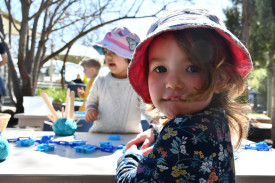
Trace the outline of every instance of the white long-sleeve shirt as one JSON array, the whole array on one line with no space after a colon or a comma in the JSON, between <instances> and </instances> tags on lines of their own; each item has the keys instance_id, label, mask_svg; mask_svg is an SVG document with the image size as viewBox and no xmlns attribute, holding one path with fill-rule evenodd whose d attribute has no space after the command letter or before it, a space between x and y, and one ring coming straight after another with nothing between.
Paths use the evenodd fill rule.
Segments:
<instances>
[{"instance_id":1,"label":"white long-sleeve shirt","mask_svg":"<svg viewBox=\"0 0 275 183\"><path fill-rule=\"evenodd\" d=\"M99 114L98 120L94 121L93 125L89 131L91 132L114 133L138 133L142 132L141 122L141 117L140 100L138 96L130 84L128 78L122 79L114 78L110 72L105 76L98 76L94 82L86 103L86 107L90 105L97 105Z\"/></svg>"}]
</instances>

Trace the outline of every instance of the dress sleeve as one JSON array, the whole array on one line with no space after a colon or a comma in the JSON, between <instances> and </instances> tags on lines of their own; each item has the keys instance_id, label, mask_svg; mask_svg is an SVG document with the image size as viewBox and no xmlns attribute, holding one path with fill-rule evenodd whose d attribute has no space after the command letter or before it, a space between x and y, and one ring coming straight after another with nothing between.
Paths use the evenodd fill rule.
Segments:
<instances>
[{"instance_id":1,"label":"dress sleeve","mask_svg":"<svg viewBox=\"0 0 275 183\"><path fill-rule=\"evenodd\" d=\"M136 180L136 171L139 163L143 156L139 151L135 152L132 152L124 154L118 161L118 164L116 172L116 178L115 182L118 183L134 183Z\"/></svg>"},{"instance_id":2,"label":"dress sleeve","mask_svg":"<svg viewBox=\"0 0 275 183\"><path fill-rule=\"evenodd\" d=\"M222 138L217 138L216 126L211 123L209 119L205 118L191 119L187 117L183 117L179 118L176 118L166 124L157 140L151 153L146 157L139 159L132 156L128 156L128 160L121 160L120 163L124 162L124 167L122 170L120 165L120 172L123 172L123 176L117 178L117 180L122 177L125 182L148 182L188 182L204 182L216 180L230 180L227 182L234 182L234 163L230 139L228 139L228 132L221 126L221 134ZM205 120L205 122L201 122L201 120Z\"/></svg>"}]
</instances>

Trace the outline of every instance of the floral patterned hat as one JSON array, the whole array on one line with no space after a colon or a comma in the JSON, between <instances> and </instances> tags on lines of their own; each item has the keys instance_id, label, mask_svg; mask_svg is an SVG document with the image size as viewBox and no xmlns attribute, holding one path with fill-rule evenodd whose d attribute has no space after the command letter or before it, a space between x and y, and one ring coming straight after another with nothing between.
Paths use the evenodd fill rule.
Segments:
<instances>
[{"instance_id":1,"label":"floral patterned hat","mask_svg":"<svg viewBox=\"0 0 275 183\"><path fill-rule=\"evenodd\" d=\"M159 18L156 22L152 24L147 33L146 39L141 42L136 49L134 54L133 59L129 66L128 72L128 76L131 84L136 92L141 96L145 103L152 103L151 98L149 93L148 84L148 66L149 66L147 57L148 55L148 48L154 37L161 34L165 32L193 28L209 28L215 30L228 41L230 47L230 51L232 56L232 61L235 68L237 72L239 72L242 77L246 77L251 70L253 65L252 60L249 53L245 47L238 38L231 33L225 26L221 24L219 19L216 15L210 14L206 9L181 9L172 11Z\"/></svg>"},{"instance_id":2,"label":"floral patterned hat","mask_svg":"<svg viewBox=\"0 0 275 183\"><path fill-rule=\"evenodd\" d=\"M132 56L136 47L140 41L140 38L135 34L131 32L128 28L124 27L116 27L114 28L108 32L106 34L103 40L96 42L92 44L94 48L98 51L99 54L103 55L103 48L105 48L114 52L118 55L124 58L132 59Z\"/></svg>"}]
</instances>

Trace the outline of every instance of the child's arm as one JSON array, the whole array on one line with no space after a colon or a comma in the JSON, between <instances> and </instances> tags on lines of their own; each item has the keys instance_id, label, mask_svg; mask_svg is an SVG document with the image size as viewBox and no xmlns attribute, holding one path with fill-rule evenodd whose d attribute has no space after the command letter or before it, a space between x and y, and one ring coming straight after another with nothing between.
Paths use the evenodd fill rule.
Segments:
<instances>
[{"instance_id":1,"label":"child's arm","mask_svg":"<svg viewBox=\"0 0 275 183\"><path fill-rule=\"evenodd\" d=\"M88 122L92 122L98 119L98 111L97 106L93 105L89 105L86 107L86 111L85 120Z\"/></svg>"},{"instance_id":2,"label":"child's arm","mask_svg":"<svg viewBox=\"0 0 275 183\"><path fill-rule=\"evenodd\" d=\"M133 145L118 161L118 165L116 171L116 175L115 182L118 183L129 183L136 182L136 173L139 162L143 157L143 156L140 151L137 150L137 146L135 145Z\"/></svg>"},{"instance_id":3,"label":"child's arm","mask_svg":"<svg viewBox=\"0 0 275 183\"><path fill-rule=\"evenodd\" d=\"M99 87L100 89L99 85L101 84L101 79L99 78L98 80L94 81L94 83L87 98L86 106L86 111L85 120L88 122L92 122L98 119L98 110L99 92L100 92Z\"/></svg>"}]
</instances>

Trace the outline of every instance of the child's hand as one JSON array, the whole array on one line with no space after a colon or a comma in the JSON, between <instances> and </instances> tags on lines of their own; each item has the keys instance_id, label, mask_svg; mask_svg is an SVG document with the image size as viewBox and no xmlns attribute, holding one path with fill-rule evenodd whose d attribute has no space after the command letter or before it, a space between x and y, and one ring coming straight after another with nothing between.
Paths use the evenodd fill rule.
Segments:
<instances>
[{"instance_id":1,"label":"child's hand","mask_svg":"<svg viewBox=\"0 0 275 183\"><path fill-rule=\"evenodd\" d=\"M82 86L81 88L77 88L77 92L79 97L82 98L84 98L84 92L85 94L84 89Z\"/></svg>"},{"instance_id":2,"label":"child's hand","mask_svg":"<svg viewBox=\"0 0 275 183\"><path fill-rule=\"evenodd\" d=\"M152 151L153 147L152 145L151 147L149 147L145 149L139 150L140 151L141 151L144 156L147 156L149 153L150 152ZM138 151L138 149L136 145L133 145L126 150L125 151L125 152L129 151L130 152Z\"/></svg>"},{"instance_id":3,"label":"child's hand","mask_svg":"<svg viewBox=\"0 0 275 183\"><path fill-rule=\"evenodd\" d=\"M91 109L93 110L89 110L86 112L85 119L87 122L92 122L98 119L98 110L96 109Z\"/></svg>"},{"instance_id":4,"label":"child's hand","mask_svg":"<svg viewBox=\"0 0 275 183\"><path fill-rule=\"evenodd\" d=\"M128 152L137 151L138 150L136 145L132 145L132 146L127 149L127 151L125 148L125 154L128 150Z\"/></svg>"},{"instance_id":5,"label":"child's hand","mask_svg":"<svg viewBox=\"0 0 275 183\"><path fill-rule=\"evenodd\" d=\"M141 148L139 149L143 150L143 154L146 155L153 149L153 147L149 147L155 140L154 134L153 133L153 129L151 128L147 130L139 134L138 134L136 138L128 142L126 146L125 151L126 151L134 145L136 145L136 146L140 144L142 144Z\"/></svg>"}]
</instances>

